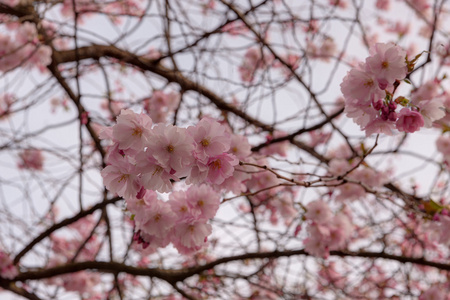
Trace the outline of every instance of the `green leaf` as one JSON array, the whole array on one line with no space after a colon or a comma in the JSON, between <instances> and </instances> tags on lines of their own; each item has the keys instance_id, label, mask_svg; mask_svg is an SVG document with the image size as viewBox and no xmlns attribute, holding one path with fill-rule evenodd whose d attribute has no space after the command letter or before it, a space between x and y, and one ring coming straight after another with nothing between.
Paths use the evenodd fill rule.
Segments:
<instances>
[{"instance_id":1,"label":"green leaf","mask_svg":"<svg viewBox=\"0 0 450 300\"><path fill-rule=\"evenodd\" d=\"M427 214L434 215L435 213L439 213L443 208L443 206L439 204L432 200L425 202L423 202L424 208L427 213Z\"/></svg>"}]
</instances>

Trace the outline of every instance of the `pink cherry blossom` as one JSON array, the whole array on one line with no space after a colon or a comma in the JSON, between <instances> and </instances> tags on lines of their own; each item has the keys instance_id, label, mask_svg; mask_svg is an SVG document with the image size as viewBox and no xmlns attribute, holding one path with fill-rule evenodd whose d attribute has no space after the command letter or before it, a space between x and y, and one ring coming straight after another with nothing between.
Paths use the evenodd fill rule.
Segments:
<instances>
[{"instance_id":1,"label":"pink cherry blossom","mask_svg":"<svg viewBox=\"0 0 450 300\"><path fill-rule=\"evenodd\" d=\"M287 140L283 141L270 144L269 145L264 147L259 151L261 154L268 155L272 155L277 154L283 157L286 157L290 144L291 143ZM280 131L276 131L271 134L266 136L266 139L269 144L273 139L274 139L282 137L288 135L284 132Z\"/></svg>"},{"instance_id":2,"label":"pink cherry blossom","mask_svg":"<svg viewBox=\"0 0 450 300\"><path fill-rule=\"evenodd\" d=\"M161 56L161 54L159 50L154 48L155 47L150 46L148 50L147 54L144 55L145 58L152 60L156 60L160 58Z\"/></svg>"},{"instance_id":3,"label":"pink cherry blossom","mask_svg":"<svg viewBox=\"0 0 450 300\"><path fill-rule=\"evenodd\" d=\"M176 174L179 178L188 172L194 160L193 156L194 146L194 142L191 136L187 134L186 129L177 127L172 125L167 125L159 124L153 128L151 135L147 142L148 149L147 150L158 162L164 169L169 169L171 174Z\"/></svg>"},{"instance_id":4,"label":"pink cherry blossom","mask_svg":"<svg viewBox=\"0 0 450 300\"><path fill-rule=\"evenodd\" d=\"M360 166L360 167L350 174L350 177L362 182L364 184L372 188L381 187L383 183L387 181L387 174L384 174L380 172L378 172L373 169L368 167L364 167Z\"/></svg>"},{"instance_id":5,"label":"pink cherry blossom","mask_svg":"<svg viewBox=\"0 0 450 300\"><path fill-rule=\"evenodd\" d=\"M378 83L377 79L375 75L366 71L365 69L365 65L360 65L359 67L351 69L347 74L343 80L341 84L341 90L346 100L356 100L363 105L368 106L372 100L376 101L385 97L385 92L380 87Z\"/></svg>"},{"instance_id":6,"label":"pink cherry blossom","mask_svg":"<svg viewBox=\"0 0 450 300\"><path fill-rule=\"evenodd\" d=\"M173 191L170 195L169 201L168 202L171 207L172 211L176 214L178 222L187 222L191 221L197 217L197 216L202 212L198 211L193 212L190 205L188 205L187 196L185 191Z\"/></svg>"},{"instance_id":7,"label":"pink cherry blossom","mask_svg":"<svg viewBox=\"0 0 450 300\"><path fill-rule=\"evenodd\" d=\"M252 190L256 191L262 189L268 188L269 187L273 187L279 184L280 182L276 175L271 172L265 170L263 171L253 167L245 166L244 170L251 173L252 175L251 179L247 181L247 185L250 190ZM254 163L261 163L263 164L267 161L263 160L261 161L257 161Z\"/></svg>"},{"instance_id":8,"label":"pink cherry blossom","mask_svg":"<svg viewBox=\"0 0 450 300\"><path fill-rule=\"evenodd\" d=\"M294 203L292 196L287 193L284 193L278 197L274 198L271 202L271 204L284 220L286 225L291 224L292 221L297 217L298 213L297 209L295 208Z\"/></svg>"},{"instance_id":9,"label":"pink cherry blossom","mask_svg":"<svg viewBox=\"0 0 450 300\"><path fill-rule=\"evenodd\" d=\"M115 165L109 165L101 171L101 175L103 178L103 182L107 189L114 193L125 198L134 198L140 190L141 186L140 180L137 175L136 168L133 164L129 163L127 159L123 157L123 160L115 162Z\"/></svg>"},{"instance_id":10,"label":"pink cherry blossom","mask_svg":"<svg viewBox=\"0 0 450 300\"><path fill-rule=\"evenodd\" d=\"M172 189L172 181L179 181L178 177L171 173L171 170L167 167L165 167L154 158L149 151L144 152L140 152L136 157L137 167L137 171L141 174L140 176L142 185L147 189L153 190L161 192L170 192Z\"/></svg>"},{"instance_id":11,"label":"pink cherry blossom","mask_svg":"<svg viewBox=\"0 0 450 300\"><path fill-rule=\"evenodd\" d=\"M68 291L75 291L81 293L90 293L100 282L100 274L98 273L85 271L81 271L62 276L63 280L63 287Z\"/></svg>"},{"instance_id":12,"label":"pink cherry blossom","mask_svg":"<svg viewBox=\"0 0 450 300\"><path fill-rule=\"evenodd\" d=\"M225 179L224 182L217 186L214 187L216 187L220 190L226 190L232 192L237 195L238 194L243 193L247 188L246 184L247 182L252 176L245 171L245 170L246 169L239 165L236 165L234 169L233 175Z\"/></svg>"},{"instance_id":13,"label":"pink cherry blossom","mask_svg":"<svg viewBox=\"0 0 450 300\"><path fill-rule=\"evenodd\" d=\"M145 211L153 202L158 201L158 197L156 192L151 190L147 190L147 191L143 197L139 199L140 198L129 198L126 200L127 206L127 210L129 210L132 214L136 215L140 215L145 214Z\"/></svg>"},{"instance_id":14,"label":"pink cherry blossom","mask_svg":"<svg viewBox=\"0 0 450 300\"><path fill-rule=\"evenodd\" d=\"M316 222L319 224L324 224L330 221L333 215L330 209L326 203L324 201L320 200L316 200L316 201L311 202L306 206L307 210L306 214L305 212L305 217L309 220Z\"/></svg>"},{"instance_id":15,"label":"pink cherry blossom","mask_svg":"<svg viewBox=\"0 0 450 300\"><path fill-rule=\"evenodd\" d=\"M407 68L405 59L406 57L406 52L398 46L391 43L386 44L382 43L376 43L370 50L371 56L366 59L366 69L376 76L379 85L381 89L385 89L389 84L393 84L395 80L402 80L407 75Z\"/></svg>"},{"instance_id":16,"label":"pink cherry blossom","mask_svg":"<svg viewBox=\"0 0 450 300\"><path fill-rule=\"evenodd\" d=\"M421 101L426 100L432 100L438 97L440 89L440 81L436 79L433 79L428 81L421 85L411 93L411 102L416 105L418 105Z\"/></svg>"},{"instance_id":17,"label":"pink cherry blossom","mask_svg":"<svg viewBox=\"0 0 450 300\"><path fill-rule=\"evenodd\" d=\"M308 40L307 43L307 48L306 52L309 57L315 59L319 59L325 62L329 62L330 58L335 54L337 48L335 43L333 39L329 37L325 37L325 38L321 40L320 44L312 40Z\"/></svg>"},{"instance_id":18,"label":"pink cherry blossom","mask_svg":"<svg viewBox=\"0 0 450 300\"><path fill-rule=\"evenodd\" d=\"M318 146L318 145L327 143L329 139L331 136L331 132L324 132L320 130L313 130L315 131L310 131L309 134L310 141L309 142L309 146L314 147Z\"/></svg>"},{"instance_id":19,"label":"pink cherry blossom","mask_svg":"<svg viewBox=\"0 0 450 300\"><path fill-rule=\"evenodd\" d=\"M244 59L238 69L242 82L252 82L255 74L257 70L264 67L264 62L262 54L260 49L255 48L251 48L247 50L245 56L244 54Z\"/></svg>"},{"instance_id":20,"label":"pink cherry blossom","mask_svg":"<svg viewBox=\"0 0 450 300\"><path fill-rule=\"evenodd\" d=\"M341 212L334 215L328 207L323 201L319 200L320 201L315 201L309 204L307 208L310 216L305 215L311 223L308 226L308 231L309 237L304 241L305 247L305 251L315 256L327 258L330 250L338 250L344 248L353 231L353 226L348 216ZM319 214L313 211L318 208Z\"/></svg>"},{"instance_id":21,"label":"pink cherry blossom","mask_svg":"<svg viewBox=\"0 0 450 300\"><path fill-rule=\"evenodd\" d=\"M396 128L400 131L412 133L416 131L420 130L420 128L424 126L424 120L421 114L415 111L413 111L407 108L403 108L398 115L398 119L396 123Z\"/></svg>"},{"instance_id":22,"label":"pink cherry blossom","mask_svg":"<svg viewBox=\"0 0 450 300\"><path fill-rule=\"evenodd\" d=\"M124 105L122 102L109 100L110 99L106 99L101 102L100 107L103 110L111 112L113 116L119 115L124 106Z\"/></svg>"},{"instance_id":23,"label":"pink cherry blossom","mask_svg":"<svg viewBox=\"0 0 450 300\"><path fill-rule=\"evenodd\" d=\"M191 166L190 171L188 176L186 179L186 183L189 184L197 184L205 182L208 175L208 165L206 164L201 163L200 161L197 161Z\"/></svg>"},{"instance_id":24,"label":"pink cherry blossom","mask_svg":"<svg viewBox=\"0 0 450 300\"><path fill-rule=\"evenodd\" d=\"M117 124L113 126L113 135L114 139L118 141L120 149L126 149L131 148L137 150L142 149L145 142L149 135L150 129L151 131L152 121L147 115L143 114L137 114L131 110L127 109L123 109L117 119Z\"/></svg>"},{"instance_id":25,"label":"pink cherry blossom","mask_svg":"<svg viewBox=\"0 0 450 300\"><path fill-rule=\"evenodd\" d=\"M424 122L424 127L431 128L433 124L433 122L441 119L446 115L443 100L445 99L439 98L435 98L437 99L429 100L425 100L421 101L416 105L418 105L420 114L423 116Z\"/></svg>"},{"instance_id":26,"label":"pink cherry blossom","mask_svg":"<svg viewBox=\"0 0 450 300\"><path fill-rule=\"evenodd\" d=\"M393 135L393 131L395 128L395 123L389 120L384 120L380 118L376 118L369 122L364 128L367 137L373 134L378 134Z\"/></svg>"},{"instance_id":27,"label":"pink cherry blossom","mask_svg":"<svg viewBox=\"0 0 450 300\"><path fill-rule=\"evenodd\" d=\"M446 292L443 287L441 287L438 285L434 285L423 293L418 299L421 300L448 300L449 298L448 292L449 288L448 287Z\"/></svg>"},{"instance_id":28,"label":"pink cherry blossom","mask_svg":"<svg viewBox=\"0 0 450 300\"><path fill-rule=\"evenodd\" d=\"M323 225L316 224L312 223L314 224L308 226L308 230L309 236L304 241L305 251L314 256L326 258L329 256L329 251L327 243L328 238L330 233L329 228Z\"/></svg>"},{"instance_id":29,"label":"pink cherry blossom","mask_svg":"<svg viewBox=\"0 0 450 300\"><path fill-rule=\"evenodd\" d=\"M137 244L141 244L141 247L136 247L140 253L146 253L150 254L156 252L157 249L166 247L171 243L172 235L172 231L168 232L166 235L162 236L151 235L139 230L135 235L136 238L137 236Z\"/></svg>"},{"instance_id":30,"label":"pink cherry blossom","mask_svg":"<svg viewBox=\"0 0 450 300\"><path fill-rule=\"evenodd\" d=\"M450 217L445 215L441 215L440 218L440 233L439 242L445 245L450 245L450 229L449 231L450 225Z\"/></svg>"},{"instance_id":31,"label":"pink cherry blossom","mask_svg":"<svg viewBox=\"0 0 450 300\"><path fill-rule=\"evenodd\" d=\"M388 11L390 7L390 0L377 0L376 2L376 6L378 9Z\"/></svg>"},{"instance_id":32,"label":"pink cherry blossom","mask_svg":"<svg viewBox=\"0 0 450 300\"><path fill-rule=\"evenodd\" d=\"M251 150L251 146L248 141L247 137L233 134L231 137L230 148L228 152L236 156L238 159L243 160L246 158L251 155L252 151Z\"/></svg>"},{"instance_id":33,"label":"pink cherry blossom","mask_svg":"<svg viewBox=\"0 0 450 300\"><path fill-rule=\"evenodd\" d=\"M346 215L342 213L338 213L333 218L330 232L329 249L332 250L336 250L344 248L345 244L348 240L353 230L353 226L350 219Z\"/></svg>"},{"instance_id":34,"label":"pink cherry blossom","mask_svg":"<svg viewBox=\"0 0 450 300\"><path fill-rule=\"evenodd\" d=\"M361 101L355 100L347 100L346 98L346 103L344 111L348 118L352 118L354 122L360 126L362 130L363 129L374 120L379 116L379 112L372 107L371 107L369 103L365 103Z\"/></svg>"},{"instance_id":35,"label":"pink cherry blossom","mask_svg":"<svg viewBox=\"0 0 450 300\"><path fill-rule=\"evenodd\" d=\"M207 163L209 157L219 155L229 150L231 141L229 133L226 130L226 128L217 122L209 118L203 118L196 126L192 126L187 129L189 134L191 135L194 140L196 146L195 151L195 156L199 161L203 163Z\"/></svg>"},{"instance_id":36,"label":"pink cherry blossom","mask_svg":"<svg viewBox=\"0 0 450 300\"><path fill-rule=\"evenodd\" d=\"M334 158L330 160L329 165L329 171L332 175L339 176L344 174L352 168L352 167L346 159Z\"/></svg>"},{"instance_id":37,"label":"pink cherry blossom","mask_svg":"<svg viewBox=\"0 0 450 300\"><path fill-rule=\"evenodd\" d=\"M343 9L347 8L348 5L347 0L329 0L329 4L335 6L336 6Z\"/></svg>"},{"instance_id":38,"label":"pink cherry blossom","mask_svg":"<svg viewBox=\"0 0 450 300\"><path fill-rule=\"evenodd\" d=\"M449 157L450 157L450 136L448 135L440 135L436 141L436 146L438 151L442 153L444 156Z\"/></svg>"},{"instance_id":39,"label":"pink cherry blossom","mask_svg":"<svg viewBox=\"0 0 450 300\"><path fill-rule=\"evenodd\" d=\"M281 68L281 71L285 78L288 79L292 76L293 76L292 71L294 71L299 68L301 58L299 57L301 56L294 54L290 53L282 57L283 61L289 66L289 68L284 64L280 62L275 62L274 66L272 67L277 68Z\"/></svg>"},{"instance_id":40,"label":"pink cherry blossom","mask_svg":"<svg viewBox=\"0 0 450 300\"><path fill-rule=\"evenodd\" d=\"M25 169L38 171L42 171L43 167L44 157L41 150L37 149L27 149L19 153L20 162L18 163L18 167L21 169Z\"/></svg>"},{"instance_id":41,"label":"pink cherry blossom","mask_svg":"<svg viewBox=\"0 0 450 300\"><path fill-rule=\"evenodd\" d=\"M415 7L419 12L425 12L431 5L429 0L411 0L411 5Z\"/></svg>"},{"instance_id":42,"label":"pink cherry blossom","mask_svg":"<svg viewBox=\"0 0 450 300\"><path fill-rule=\"evenodd\" d=\"M191 250L196 251L205 244L206 237L211 234L212 230L212 225L201 222L194 222L190 223L181 223L175 226L175 235L177 239L175 243L175 247L179 248L179 246L184 246L180 249L184 250L193 249ZM185 246L188 249L183 249Z\"/></svg>"},{"instance_id":43,"label":"pink cherry blossom","mask_svg":"<svg viewBox=\"0 0 450 300\"><path fill-rule=\"evenodd\" d=\"M18 274L19 273L16 266L15 266L11 264L2 268L1 268L0 272L0 276L7 279L11 279L15 278Z\"/></svg>"},{"instance_id":44,"label":"pink cherry blossom","mask_svg":"<svg viewBox=\"0 0 450 300\"><path fill-rule=\"evenodd\" d=\"M35 24L30 22L25 22L21 24L16 32L16 38L15 36L16 41L20 44L32 43L34 44L38 42L37 36L37 32Z\"/></svg>"},{"instance_id":45,"label":"pink cherry blossom","mask_svg":"<svg viewBox=\"0 0 450 300\"><path fill-rule=\"evenodd\" d=\"M25 51L21 53L26 58L22 59L27 61L25 65L30 68L35 67L42 73L47 71L46 65L47 66L52 62L51 57L52 51L50 47L46 45L42 45L34 46L28 44L24 48Z\"/></svg>"},{"instance_id":46,"label":"pink cherry blossom","mask_svg":"<svg viewBox=\"0 0 450 300\"><path fill-rule=\"evenodd\" d=\"M149 196L144 195L144 202L147 197L151 197L151 200L147 201L150 205L146 206L143 211L136 215L135 219L137 228L141 229L144 233L161 238L165 237L169 232L172 228L176 222L176 216L173 212L170 205L166 202L155 198L153 195L149 194Z\"/></svg>"},{"instance_id":47,"label":"pink cherry blossom","mask_svg":"<svg viewBox=\"0 0 450 300\"><path fill-rule=\"evenodd\" d=\"M236 21L231 22L223 26L221 30L233 36L240 35L242 35L248 32L249 30L247 26L240 20L236 20Z\"/></svg>"},{"instance_id":48,"label":"pink cherry blossom","mask_svg":"<svg viewBox=\"0 0 450 300\"><path fill-rule=\"evenodd\" d=\"M361 185L354 183L346 183L344 184L339 186L335 189L340 193L336 196L336 201L344 201L342 202L357 200L363 198L366 194L365 190Z\"/></svg>"},{"instance_id":49,"label":"pink cherry blossom","mask_svg":"<svg viewBox=\"0 0 450 300\"><path fill-rule=\"evenodd\" d=\"M223 153L223 154L209 158L208 164L208 182L215 184L220 184L224 182L224 180L232 175L234 171L234 166L239 165L239 160L233 155L227 153Z\"/></svg>"},{"instance_id":50,"label":"pink cherry blossom","mask_svg":"<svg viewBox=\"0 0 450 300\"><path fill-rule=\"evenodd\" d=\"M342 270L342 266L338 265L334 261L330 261L327 265L322 265L322 269L318 273L321 278L321 279L325 280L325 283L320 282L318 288L321 289L331 284L336 287L340 289L343 289L346 285L348 283L349 279L341 274Z\"/></svg>"},{"instance_id":51,"label":"pink cherry blossom","mask_svg":"<svg viewBox=\"0 0 450 300\"><path fill-rule=\"evenodd\" d=\"M220 203L220 196L210 187L206 185L195 186L195 185L189 188L186 193L187 201L188 206L190 207L190 211L195 215L197 220L202 221L200 220L206 221L214 217L219 207Z\"/></svg>"},{"instance_id":52,"label":"pink cherry blossom","mask_svg":"<svg viewBox=\"0 0 450 300\"><path fill-rule=\"evenodd\" d=\"M16 266L14 265L12 260L8 254L1 250L0 251L0 277L2 277L8 279L12 279L18 275L18 270Z\"/></svg>"},{"instance_id":53,"label":"pink cherry blossom","mask_svg":"<svg viewBox=\"0 0 450 300\"><path fill-rule=\"evenodd\" d=\"M155 123L161 123L165 122L169 113L175 110L180 101L180 96L178 93L174 92L167 93L163 91L159 90L155 90L150 98L147 98L144 102L144 106L146 111Z\"/></svg>"},{"instance_id":54,"label":"pink cherry blossom","mask_svg":"<svg viewBox=\"0 0 450 300\"><path fill-rule=\"evenodd\" d=\"M389 32L396 33L398 36L402 37L408 34L410 30L410 23L402 23L398 21L397 21L389 28L386 30Z\"/></svg>"}]
</instances>

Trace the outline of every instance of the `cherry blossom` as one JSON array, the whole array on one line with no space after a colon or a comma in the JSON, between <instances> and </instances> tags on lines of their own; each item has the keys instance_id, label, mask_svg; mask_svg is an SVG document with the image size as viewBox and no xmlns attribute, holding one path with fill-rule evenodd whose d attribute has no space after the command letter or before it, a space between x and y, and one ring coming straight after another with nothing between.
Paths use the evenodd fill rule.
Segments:
<instances>
[{"instance_id":1,"label":"cherry blossom","mask_svg":"<svg viewBox=\"0 0 450 300\"><path fill-rule=\"evenodd\" d=\"M194 140L196 145L195 151L195 155L196 159L202 163L206 164L211 156L216 156L228 151L230 148L230 136L224 127L217 122L211 119L207 118L203 118L195 127L192 126L188 128L188 132Z\"/></svg>"},{"instance_id":2,"label":"cherry blossom","mask_svg":"<svg viewBox=\"0 0 450 300\"><path fill-rule=\"evenodd\" d=\"M424 119L421 114L415 111L410 110L406 108L404 108L400 111L398 119L396 122L396 128L400 131L408 132L411 133L421 129L420 128L424 126Z\"/></svg>"},{"instance_id":3,"label":"cherry blossom","mask_svg":"<svg viewBox=\"0 0 450 300\"><path fill-rule=\"evenodd\" d=\"M170 172L179 176L183 176L180 174L185 174L193 161L192 152L194 149L192 138L188 135L185 128L180 128L170 125L165 125L159 124L154 127L146 144L147 150L158 162L163 168L169 168Z\"/></svg>"},{"instance_id":4,"label":"cherry blossom","mask_svg":"<svg viewBox=\"0 0 450 300\"><path fill-rule=\"evenodd\" d=\"M156 123L164 123L166 120L169 113L175 110L180 100L180 96L178 93L174 92L167 93L160 90L155 90L150 98L145 99L144 104L145 109L152 120Z\"/></svg>"},{"instance_id":5,"label":"cherry blossom","mask_svg":"<svg viewBox=\"0 0 450 300\"><path fill-rule=\"evenodd\" d=\"M136 173L136 166L132 164L125 158L121 160L116 161L113 165L109 165L104 168L101 172L105 186L112 192L116 193L120 196L127 198L132 198L136 196L139 191L141 187L140 179Z\"/></svg>"},{"instance_id":6,"label":"cherry blossom","mask_svg":"<svg viewBox=\"0 0 450 300\"><path fill-rule=\"evenodd\" d=\"M152 120L148 116L144 114L137 114L130 110L122 110L120 114L117 118L117 123L112 129L113 138L119 142L119 148L125 150L130 148L133 149L138 150L142 148L145 142L148 137L152 124Z\"/></svg>"},{"instance_id":7,"label":"cherry blossom","mask_svg":"<svg viewBox=\"0 0 450 300\"><path fill-rule=\"evenodd\" d=\"M394 81L403 79L407 73L407 68L405 60L406 52L399 47L393 44L376 43L370 50L371 56L366 59L366 67L370 72L376 76L379 85L381 89L385 89L389 84L393 84Z\"/></svg>"},{"instance_id":8,"label":"cherry blossom","mask_svg":"<svg viewBox=\"0 0 450 300\"><path fill-rule=\"evenodd\" d=\"M12 260L8 254L2 251L0 251L0 276L7 279L12 279L19 274L16 266L14 265Z\"/></svg>"},{"instance_id":9,"label":"cherry blossom","mask_svg":"<svg viewBox=\"0 0 450 300\"><path fill-rule=\"evenodd\" d=\"M318 200L319 201L314 201L308 204L307 207L307 211L305 215L306 218L319 224L324 224L330 221L332 217L332 213L330 209L326 203L322 201Z\"/></svg>"},{"instance_id":10,"label":"cherry blossom","mask_svg":"<svg viewBox=\"0 0 450 300\"><path fill-rule=\"evenodd\" d=\"M42 171L43 167L44 157L41 150L37 149L26 149L19 154L20 161L17 166L21 169L25 169L38 171Z\"/></svg>"}]
</instances>

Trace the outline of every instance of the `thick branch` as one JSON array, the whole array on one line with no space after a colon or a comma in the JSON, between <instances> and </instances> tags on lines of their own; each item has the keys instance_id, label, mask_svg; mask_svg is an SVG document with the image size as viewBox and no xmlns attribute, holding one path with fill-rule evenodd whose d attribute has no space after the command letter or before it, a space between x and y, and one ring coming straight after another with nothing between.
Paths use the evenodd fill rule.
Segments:
<instances>
[{"instance_id":1,"label":"thick branch","mask_svg":"<svg viewBox=\"0 0 450 300\"><path fill-rule=\"evenodd\" d=\"M186 269L180 269L176 270L170 269L165 270L157 268L139 268L116 262L107 262L91 261L66 264L52 268L21 273L14 279L15 281L36 280L86 270L96 270L100 272L116 274L122 272L137 276L146 276L159 278L173 284L179 281L182 281L192 276L214 268L216 266L230 262L253 259L267 259L303 255L310 255L302 249L300 250L292 250L268 252L255 252L221 258L207 264ZM330 251L330 255L344 257L355 257L375 259L386 259L396 261L402 263L411 263L424 266L434 267L443 270L450 271L450 264L439 263L426 260L422 258L415 258L393 255L382 252L368 252Z\"/></svg>"},{"instance_id":2,"label":"thick branch","mask_svg":"<svg viewBox=\"0 0 450 300\"><path fill-rule=\"evenodd\" d=\"M180 72L168 68L152 60L137 56L132 53L113 46L97 45L90 45L92 46L82 47L77 49L77 54L75 50L67 50L54 53L55 64L71 62L76 61L77 55L79 59L91 59L98 60L102 57L111 57L139 68L156 74L164 78L168 81L177 83L183 90L190 91L194 91L206 97L220 109L231 113L243 119L249 123L266 131L273 131L273 127L262 122L224 101L221 97L206 87L198 83L191 80Z\"/></svg>"},{"instance_id":3,"label":"thick branch","mask_svg":"<svg viewBox=\"0 0 450 300\"><path fill-rule=\"evenodd\" d=\"M14 259L14 264L17 264L24 255L29 251L38 243L50 235L50 234L59 229L69 225L91 214L97 210L102 208L109 204L114 203L123 199L120 197L115 197L115 198L99 203L90 208L90 209L79 212L78 214L70 218L68 218L60 222L53 225L43 232L32 241L21 251L17 255Z\"/></svg>"}]
</instances>

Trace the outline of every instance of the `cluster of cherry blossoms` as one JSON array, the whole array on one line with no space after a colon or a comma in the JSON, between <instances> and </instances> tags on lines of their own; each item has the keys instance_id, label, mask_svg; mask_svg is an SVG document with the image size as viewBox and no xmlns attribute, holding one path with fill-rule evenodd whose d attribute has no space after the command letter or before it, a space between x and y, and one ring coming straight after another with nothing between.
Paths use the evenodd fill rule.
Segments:
<instances>
[{"instance_id":1,"label":"cluster of cherry blossoms","mask_svg":"<svg viewBox=\"0 0 450 300\"><path fill-rule=\"evenodd\" d=\"M442 103L431 98L421 99L417 97L411 101L401 96L394 99L394 94L399 84L413 67L416 59L412 61L407 60L406 52L397 45L390 43L376 43L370 50L370 56L362 63L348 72L341 84L341 90L345 99L345 113L365 131L367 136L376 133L391 135L395 128L399 131L413 133L423 127L431 127L433 122L445 116ZM398 105L404 106L398 111Z\"/></svg>"},{"instance_id":2,"label":"cluster of cherry blossoms","mask_svg":"<svg viewBox=\"0 0 450 300\"><path fill-rule=\"evenodd\" d=\"M308 229L309 237L304 241L305 247L305 251L315 256L327 258L330 251L344 248L350 237L353 231L353 225L348 215L343 212L333 213L327 204L327 203L321 200L317 200L309 203L306 207L307 211L304 216L309 222Z\"/></svg>"},{"instance_id":3,"label":"cluster of cherry blossoms","mask_svg":"<svg viewBox=\"0 0 450 300\"><path fill-rule=\"evenodd\" d=\"M201 249L205 244L207 240L207 236L211 234L212 230L212 226L206 222L215 216L220 204L220 195L209 186L205 185L193 185L186 191L176 191L171 193L168 201L163 201L159 199L157 193L153 191L147 191L141 200L136 198L127 200L127 209L132 213L136 231L133 239L145 249L149 247L151 253L160 247L165 247L171 242L181 254L188 254L193 253Z\"/></svg>"},{"instance_id":4,"label":"cluster of cherry blossoms","mask_svg":"<svg viewBox=\"0 0 450 300\"><path fill-rule=\"evenodd\" d=\"M93 261L99 253L102 243L101 239L93 231L96 227L96 221L91 215L83 218L68 226L70 234L62 235L51 235L50 238L52 244L51 247L54 253L50 258L47 267L51 268L66 264L70 262ZM83 299L101 299L98 286L102 280L99 273L87 271L77 271L79 272L70 273L60 276L54 277L47 279L47 283L51 285L61 286L67 291L71 291L78 292L83 295ZM73 233L73 237L69 236Z\"/></svg>"},{"instance_id":5,"label":"cluster of cherry blossoms","mask_svg":"<svg viewBox=\"0 0 450 300\"><path fill-rule=\"evenodd\" d=\"M331 57L336 53L337 49L337 47L333 39L329 37L325 37L320 43L312 40L308 40L307 43L307 47L306 52L309 57L313 59L319 59L325 62L328 62Z\"/></svg>"},{"instance_id":6,"label":"cluster of cherry blossoms","mask_svg":"<svg viewBox=\"0 0 450 300\"><path fill-rule=\"evenodd\" d=\"M282 56L283 61L290 67L288 68L279 61L274 59L274 56L270 53L264 53L261 49L253 48L248 49L238 70L242 81L248 83L252 83L258 70L265 70L270 66L275 69L279 69L285 78L289 78L292 74L291 69L295 70L299 67L300 63L300 56L293 54L289 54Z\"/></svg>"},{"instance_id":7,"label":"cluster of cherry blossoms","mask_svg":"<svg viewBox=\"0 0 450 300\"><path fill-rule=\"evenodd\" d=\"M14 265L12 260L10 256L6 253L5 252L0 250L0 276L3 278L12 279L19 274L16 266Z\"/></svg>"},{"instance_id":8,"label":"cluster of cherry blossoms","mask_svg":"<svg viewBox=\"0 0 450 300\"><path fill-rule=\"evenodd\" d=\"M358 165L358 160L354 160L350 161L344 157L335 156L329 163L329 171L332 176L341 176L349 172L346 176L348 182L341 184L337 181L338 186L330 188L330 192L336 195L336 201L349 201L358 200L364 198L367 194L364 186L373 189L379 189L388 181L389 175L387 171L381 172L369 167L362 165Z\"/></svg>"},{"instance_id":9,"label":"cluster of cherry blossoms","mask_svg":"<svg viewBox=\"0 0 450 300\"><path fill-rule=\"evenodd\" d=\"M44 157L41 150L37 149L26 149L19 153L20 162L19 160L18 165L18 167L21 169L33 170L37 171L41 171L43 168Z\"/></svg>"},{"instance_id":10,"label":"cluster of cherry blossoms","mask_svg":"<svg viewBox=\"0 0 450 300\"><path fill-rule=\"evenodd\" d=\"M7 72L19 66L29 67L36 67L41 71L45 70L45 67L51 63L51 57L52 51L49 46L41 44L39 40L36 25L30 22L18 23L9 23L10 29L14 29L14 35L0 34L0 71Z\"/></svg>"},{"instance_id":11,"label":"cluster of cherry blossoms","mask_svg":"<svg viewBox=\"0 0 450 300\"><path fill-rule=\"evenodd\" d=\"M445 207L438 212L434 213L432 221L427 223L424 230L428 233L427 239L423 239L429 241L433 243L437 243L445 245L450 247L450 233L448 229L450 228L450 213Z\"/></svg>"},{"instance_id":12,"label":"cluster of cherry blossoms","mask_svg":"<svg viewBox=\"0 0 450 300\"><path fill-rule=\"evenodd\" d=\"M200 249L211 232L211 228L207 221L215 215L220 203L220 196L212 187L205 185L197 185L204 183L212 186L217 190L225 189L239 192L243 189L239 175L233 176L240 160L250 155L250 147L247 141L230 134L225 126L209 118L204 118L195 126L184 128L171 125L158 124L154 125L152 119L144 113L138 114L130 110L122 110L117 119L117 124L102 131L100 137L115 142L110 148L106 160L108 165L100 172L108 190L125 198L129 210L132 214L136 227L135 240L146 248L150 244L153 248L164 247L171 241L182 254ZM158 199L156 192L172 192L172 183L184 179L187 184L196 184L185 192L181 191L173 192L168 202Z\"/></svg>"},{"instance_id":13,"label":"cluster of cherry blossoms","mask_svg":"<svg viewBox=\"0 0 450 300\"><path fill-rule=\"evenodd\" d=\"M450 298L449 289L450 291L450 286L449 282L445 282L445 283L436 284L431 287L421 295L418 299L421 300L431 300L436 299L449 300Z\"/></svg>"},{"instance_id":14,"label":"cluster of cherry blossoms","mask_svg":"<svg viewBox=\"0 0 450 300\"><path fill-rule=\"evenodd\" d=\"M440 135L436 141L436 146L438 151L442 154L443 154L444 162L445 163L447 167L449 167L450 159L450 136L448 135Z\"/></svg>"},{"instance_id":15,"label":"cluster of cherry blossoms","mask_svg":"<svg viewBox=\"0 0 450 300\"><path fill-rule=\"evenodd\" d=\"M267 66L268 62L267 63L268 56L264 61L263 55L260 49L254 48L249 48L246 53L241 64L238 69L240 75L241 81L249 83L253 81L255 73L258 69L263 69Z\"/></svg>"},{"instance_id":16,"label":"cluster of cherry blossoms","mask_svg":"<svg viewBox=\"0 0 450 300\"><path fill-rule=\"evenodd\" d=\"M144 107L146 111L149 115L153 122L158 123L162 123L166 121L167 115L171 112L175 110L180 100L180 95L175 92L166 93L160 90L157 90L153 92L152 96L144 100Z\"/></svg>"}]
</instances>

